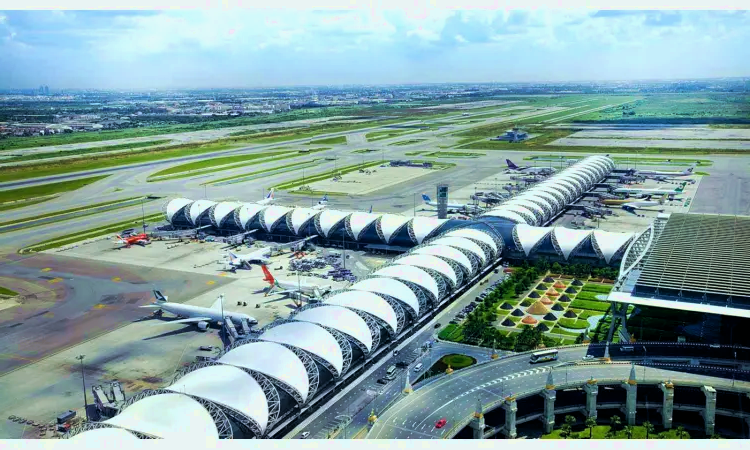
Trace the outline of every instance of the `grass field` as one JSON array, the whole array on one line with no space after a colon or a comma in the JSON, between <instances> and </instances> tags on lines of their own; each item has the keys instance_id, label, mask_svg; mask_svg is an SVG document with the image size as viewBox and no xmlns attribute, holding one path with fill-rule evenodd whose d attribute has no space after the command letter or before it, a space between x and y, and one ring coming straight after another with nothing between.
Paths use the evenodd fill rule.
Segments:
<instances>
[{"instance_id":1,"label":"grass field","mask_svg":"<svg viewBox=\"0 0 750 450\"><path fill-rule=\"evenodd\" d=\"M309 141L307 145L344 145L348 142L346 136L337 136L333 137Z\"/></svg>"},{"instance_id":2,"label":"grass field","mask_svg":"<svg viewBox=\"0 0 750 450\"><path fill-rule=\"evenodd\" d=\"M297 154L297 152L289 151L278 151L274 152L268 152L252 154L236 155L224 157L220 157L202 160L183 164L164 169L151 175L149 179L191 171L208 169L213 167L231 165L238 163L245 163L260 159L289 154Z\"/></svg>"},{"instance_id":3,"label":"grass field","mask_svg":"<svg viewBox=\"0 0 750 450\"><path fill-rule=\"evenodd\" d=\"M299 162L261 170L232 176L210 181L200 185L209 185L216 184L227 181L256 176L257 175L263 176L262 175L270 172L281 173L293 170L298 170L300 166L315 165L320 162L317 158L316 160ZM250 179L242 181L252 181Z\"/></svg>"},{"instance_id":4,"label":"grass field","mask_svg":"<svg viewBox=\"0 0 750 450\"><path fill-rule=\"evenodd\" d=\"M364 154L369 153L376 152L379 150L369 149L358 149L360 150L356 150L352 151L352 153L357 154Z\"/></svg>"},{"instance_id":5,"label":"grass field","mask_svg":"<svg viewBox=\"0 0 750 450\"><path fill-rule=\"evenodd\" d=\"M408 139L410 140L399 141L388 145L395 146L401 146L410 145L426 141L426 139Z\"/></svg>"},{"instance_id":6,"label":"grass field","mask_svg":"<svg viewBox=\"0 0 750 450\"><path fill-rule=\"evenodd\" d=\"M14 296L18 295L18 293L14 291L1 286L0 287L0 295L7 296Z\"/></svg>"},{"instance_id":7,"label":"grass field","mask_svg":"<svg viewBox=\"0 0 750 450\"><path fill-rule=\"evenodd\" d=\"M105 146L93 147L75 150L63 150L48 152L20 153L10 158L1 159L0 163L9 163L38 160L53 158L86 155L97 153L131 149L136 149L144 147L149 147L163 145L172 141L168 139L161 140Z\"/></svg>"},{"instance_id":8,"label":"grass field","mask_svg":"<svg viewBox=\"0 0 750 450\"><path fill-rule=\"evenodd\" d=\"M15 209L14 206L20 207L29 206L22 200L31 199L35 199L41 197L50 197L67 192L76 190L107 177L109 175L96 176L60 182L6 190L0 190L0 205L4 210Z\"/></svg>"},{"instance_id":9,"label":"grass field","mask_svg":"<svg viewBox=\"0 0 750 450\"><path fill-rule=\"evenodd\" d=\"M678 429L665 430L661 427L655 426L655 432L650 433L649 439L690 439L690 435L686 432L682 430L681 437L678 437ZM598 425L592 428L591 433L593 439L606 439L611 427L607 425ZM576 435L567 439L589 439L590 434L589 429L581 425L575 425L571 428ZM644 426L632 426L633 433L631 439L646 439L646 430ZM541 439L563 439L560 434L561 429L556 429L549 434L543 435ZM617 429L611 439L627 439L627 436L623 429Z\"/></svg>"},{"instance_id":10,"label":"grass field","mask_svg":"<svg viewBox=\"0 0 750 450\"><path fill-rule=\"evenodd\" d=\"M356 164L326 171L324 172L310 175L303 178L299 178L273 187L278 190L290 190L296 187L302 186L332 177L338 174L343 175L357 170L380 165L382 161L375 161L362 164ZM312 191L303 191L307 193Z\"/></svg>"},{"instance_id":11,"label":"grass field","mask_svg":"<svg viewBox=\"0 0 750 450\"><path fill-rule=\"evenodd\" d=\"M484 153L460 152L437 151L435 152L426 153L424 152L415 152L418 153L424 153L423 157L451 158L474 158L487 155Z\"/></svg>"},{"instance_id":12,"label":"grass field","mask_svg":"<svg viewBox=\"0 0 750 450\"><path fill-rule=\"evenodd\" d=\"M618 163L637 163L645 165L651 165L658 166L668 162L670 165L681 164L689 165L697 162L697 167L707 167L713 164L713 160L703 159L696 159L692 158L688 159L684 158L648 158L626 157L613 157L612 159ZM535 161L554 162L560 159L577 158L582 159L588 155L570 155L562 156L555 154L548 154L546 155L531 156L523 158L524 160Z\"/></svg>"},{"instance_id":13,"label":"grass field","mask_svg":"<svg viewBox=\"0 0 750 450\"><path fill-rule=\"evenodd\" d=\"M37 199L33 200L20 201L11 203L0 204L0 211L4 211L9 210L22 208L34 205L40 203L50 200L49 196L48 198Z\"/></svg>"},{"instance_id":14,"label":"grass field","mask_svg":"<svg viewBox=\"0 0 750 450\"><path fill-rule=\"evenodd\" d=\"M365 135L366 140L370 142L402 136L409 134L416 133L424 131L420 129L408 128L395 128L385 130L370 132Z\"/></svg>"},{"instance_id":15,"label":"grass field","mask_svg":"<svg viewBox=\"0 0 750 450\"><path fill-rule=\"evenodd\" d=\"M591 325L585 320L574 319L564 318L560 318L557 323L562 327L577 330L584 330Z\"/></svg>"}]
</instances>

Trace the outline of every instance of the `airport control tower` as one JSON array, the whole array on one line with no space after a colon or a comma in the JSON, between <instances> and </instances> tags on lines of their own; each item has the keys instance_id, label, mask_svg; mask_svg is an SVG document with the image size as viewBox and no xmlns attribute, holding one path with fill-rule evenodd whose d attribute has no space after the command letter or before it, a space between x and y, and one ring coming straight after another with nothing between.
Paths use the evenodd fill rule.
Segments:
<instances>
[{"instance_id":1,"label":"airport control tower","mask_svg":"<svg viewBox=\"0 0 750 450\"><path fill-rule=\"evenodd\" d=\"M438 219L447 219L448 188L448 183L441 183L437 185L437 203Z\"/></svg>"}]
</instances>

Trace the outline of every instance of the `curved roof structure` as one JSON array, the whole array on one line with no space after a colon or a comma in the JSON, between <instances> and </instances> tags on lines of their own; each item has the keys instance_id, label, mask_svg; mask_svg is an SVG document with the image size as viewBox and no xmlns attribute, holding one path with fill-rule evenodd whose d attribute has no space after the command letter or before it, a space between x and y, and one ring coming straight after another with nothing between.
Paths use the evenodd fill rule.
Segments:
<instances>
[{"instance_id":1,"label":"curved roof structure","mask_svg":"<svg viewBox=\"0 0 750 450\"><path fill-rule=\"evenodd\" d=\"M446 245L434 245L430 244L418 248L411 251L410 254L428 255L437 256L451 260L462 267L470 276L475 273L470 260L465 254L453 247Z\"/></svg>"},{"instance_id":2,"label":"curved roof structure","mask_svg":"<svg viewBox=\"0 0 750 450\"><path fill-rule=\"evenodd\" d=\"M192 224L195 225L199 217L204 214L208 212L208 210L216 204L216 202L208 200L197 200L190 205L189 214L189 218Z\"/></svg>"},{"instance_id":3,"label":"curved roof structure","mask_svg":"<svg viewBox=\"0 0 750 450\"><path fill-rule=\"evenodd\" d=\"M516 204L507 205L502 203L499 207L493 209L492 211L509 212L515 213L523 218L525 223L532 225L537 225L538 221L534 213L530 211L524 207Z\"/></svg>"},{"instance_id":4,"label":"curved roof structure","mask_svg":"<svg viewBox=\"0 0 750 450\"><path fill-rule=\"evenodd\" d=\"M381 294L392 297L409 307L418 318L421 314L418 300L411 288L394 278L367 278L348 287L348 289Z\"/></svg>"},{"instance_id":5,"label":"curved roof structure","mask_svg":"<svg viewBox=\"0 0 750 450\"><path fill-rule=\"evenodd\" d=\"M474 229L470 228L460 228L462 229L452 230L442 235L448 237L462 237L476 240L481 242L487 245L497 254L499 250L497 244L493 238L486 233L479 230Z\"/></svg>"},{"instance_id":6,"label":"curved roof structure","mask_svg":"<svg viewBox=\"0 0 750 450\"><path fill-rule=\"evenodd\" d=\"M292 208L281 206L275 206L270 206L263 210L262 221L262 225L267 232L272 231L274 227Z\"/></svg>"},{"instance_id":7,"label":"curved roof structure","mask_svg":"<svg viewBox=\"0 0 750 450\"><path fill-rule=\"evenodd\" d=\"M343 307L332 305L326 305L318 307L307 309L294 315L293 320L309 322L317 324L334 329L355 339L365 346L369 353L372 349L372 336L366 323L362 318L352 311Z\"/></svg>"},{"instance_id":8,"label":"curved roof structure","mask_svg":"<svg viewBox=\"0 0 750 450\"><path fill-rule=\"evenodd\" d=\"M608 232L600 230L593 230L593 236L596 248L608 264L614 255L625 246L629 244L634 237L636 233L620 233Z\"/></svg>"},{"instance_id":9,"label":"curved roof structure","mask_svg":"<svg viewBox=\"0 0 750 450\"><path fill-rule=\"evenodd\" d=\"M220 227L222 223L230 218L233 218L233 214L235 210L241 206L242 204L238 202L221 202L213 206L209 214L212 224L216 227Z\"/></svg>"},{"instance_id":10,"label":"curved roof structure","mask_svg":"<svg viewBox=\"0 0 750 450\"><path fill-rule=\"evenodd\" d=\"M289 216L291 219L291 226L292 230L295 234L299 234L302 227L310 220L314 218L314 216L320 211L310 208L294 208Z\"/></svg>"},{"instance_id":11,"label":"curved roof structure","mask_svg":"<svg viewBox=\"0 0 750 450\"><path fill-rule=\"evenodd\" d=\"M133 403L112 418L102 422L114 426L164 439L173 439L204 443L210 440L218 440L219 436L213 419L207 410L197 401L185 395L179 394L163 394L146 397Z\"/></svg>"},{"instance_id":12,"label":"curved roof structure","mask_svg":"<svg viewBox=\"0 0 750 450\"><path fill-rule=\"evenodd\" d=\"M255 371L284 383L297 391L303 400L307 402L310 386L307 372L301 360L289 349L275 342L260 341L258 342L251 342L234 348L219 358L217 362Z\"/></svg>"},{"instance_id":13,"label":"curved roof structure","mask_svg":"<svg viewBox=\"0 0 750 450\"><path fill-rule=\"evenodd\" d=\"M390 243L392 236L400 230L411 218L402 215L388 214L382 214L378 221L378 226L381 236L385 243Z\"/></svg>"},{"instance_id":14,"label":"curved roof structure","mask_svg":"<svg viewBox=\"0 0 750 450\"><path fill-rule=\"evenodd\" d=\"M398 331L398 322L396 314L390 304L381 297L371 292L357 291L344 291L333 295L324 299L325 304L341 306L361 311L371 315L387 324L394 334Z\"/></svg>"},{"instance_id":15,"label":"curved roof structure","mask_svg":"<svg viewBox=\"0 0 750 450\"><path fill-rule=\"evenodd\" d=\"M236 367L228 365L214 365L201 368L188 373L181 377L172 385L164 389L179 393L187 394L207 400L218 405L223 405L242 413L247 417L255 421L262 431L265 432L269 417L269 406L264 391L255 379L244 371Z\"/></svg>"},{"instance_id":16,"label":"curved roof structure","mask_svg":"<svg viewBox=\"0 0 750 450\"><path fill-rule=\"evenodd\" d=\"M502 206L520 206L533 213L537 224L542 224L544 221L547 214L545 210L537 204L525 198L520 198L520 196L503 203Z\"/></svg>"},{"instance_id":17,"label":"curved roof structure","mask_svg":"<svg viewBox=\"0 0 750 450\"><path fill-rule=\"evenodd\" d=\"M372 275L377 276L394 278L413 283L431 294L435 299L439 299L439 288L434 278L429 274L420 268L412 266L397 265L388 265L373 272Z\"/></svg>"},{"instance_id":18,"label":"curved roof structure","mask_svg":"<svg viewBox=\"0 0 750 450\"><path fill-rule=\"evenodd\" d=\"M238 224L242 229L247 229L248 223L257 217L259 213L260 213L269 206L250 203L252 204L245 204L238 209L235 215L236 220L240 220Z\"/></svg>"},{"instance_id":19,"label":"curved roof structure","mask_svg":"<svg viewBox=\"0 0 750 450\"><path fill-rule=\"evenodd\" d=\"M559 227L554 227L553 232L555 246L565 259L567 260L571 253L588 237L592 234L592 230L576 230Z\"/></svg>"},{"instance_id":20,"label":"curved roof structure","mask_svg":"<svg viewBox=\"0 0 750 450\"><path fill-rule=\"evenodd\" d=\"M283 323L272 327L260 335L259 339L293 346L306 351L322 359L332 366L335 370L334 376L340 376L343 366L343 356L342 351L334 337L327 331L319 326L305 322L296 322L294 323Z\"/></svg>"},{"instance_id":21,"label":"curved roof structure","mask_svg":"<svg viewBox=\"0 0 750 450\"><path fill-rule=\"evenodd\" d=\"M332 230L336 226L347 218L351 213L334 210L324 210L318 218L319 231L327 238Z\"/></svg>"},{"instance_id":22,"label":"curved roof structure","mask_svg":"<svg viewBox=\"0 0 750 450\"><path fill-rule=\"evenodd\" d=\"M183 198L177 198L169 201L167 204L165 212L167 221L171 223L174 216L179 210L193 202L194 201L189 199Z\"/></svg>"},{"instance_id":23,"label":"curved roof structure","mask_svg":"<svg viewBox=\"0 0 750 450\"><path fill-rule=\"evenodd\" d=\"M543 212L542 221L546 221L551 217L553 213L557 211L556 202L545 196L541 195L541 193L527 192L529 193L524 193L514 198L515 201L521 201L530 205L532 204L539 208Z\"/></svg>"},{"instance_id":24,"label":"curved roof structure","mask_svg":"<svg viewBox=\"0 0 750 450\"><path fill-rule=\"evenodd\" d=\"M548 227L536 227L525 225L519 225L515 227L515 234L526 256L529 256L533 248L543 239L551 233L553 229Z\"/></svg>"},{"instance_id":25,"label":"curved roof structure","mask_svg":"<svg viewBox=\"0 0 750 450\"><path fill-rule=\"evenodd\" d=\"M528 224L527 220L523 217L517 213L509 210L493 209L481 215L484 216L488 216L504 218L509 220L515 223L522 224Z\"/></svg>"},{"instance_id":26,"label":"curved roof structure","mask_svg":"<svg viewBox=\"0 0 750 450\"><path fill-rule=\"evenodd\" d=\"M549 185L538 185L534 187L528 192L532 192L537 195L550 199L557 208L557 211L560 211L567 203L565 195L564 195L555 188Z\"/></svg>"},{"instance_id":27,"label":"curved roof structure","mask_svg":"<svg viewBox=\"0 0 750 450\"><path fill-rule=\"evenodd\" d=\"M69 440L77 445L85 445L90 444L92 448L98 446L105 442L116 445L123 443L135 442L141 440L136 436L125 429L108 427L106 428L98 428L86 431L71 437Z\"/></svg>"},{"instance_id":28,"label":"curved roof structure","mask_svg":"<svg viewBox=\"0 0 750 450\"><path fill-rule=\"evenodd\" d=\"M379 216L378 214L375 214L363 212L353 212L347 219L348 225L351 235L351 239L359 240L360 235L363 230L377 220Z\"/></svg>"},{"instance_id":29,"label":"curved roof structure","mask_svg":"<svg viewBox=\"0 0 750 450\"><path fill-rule=\"evenodd\" d=\"M409 225L412 231L411 235L417 244L421 244L425 238L426 238L448 220L444 219L439 219L431 217L414 217Z\"/></svg>"},{"instance_id":30,"label":"curved roof structure","mask_svg":"<svg viewBox=\"0 0 750 450\"><path fill-rule=\"evenodd\" d=\"M448 279L454 287L458 282L457 274L450 265L436 256L413 254L407 254L407 256L401 257L391 261L395 264L415 266L434 270Z\"/></svg>"},{"instance_id":31,"label":"curved roof structure","mask_svg":"<svg viewBox=\"0 0 750 450\"><path fill-rule=\"evenodd\" d=\"M429 241L429 245L445 245L457 248L465 251L476 256L479 260L482 266L486 263L488 259L492 255L486 255L484 250L474 242L469 239L460 237L442 236Z\"/></svg>"}]
</instances>

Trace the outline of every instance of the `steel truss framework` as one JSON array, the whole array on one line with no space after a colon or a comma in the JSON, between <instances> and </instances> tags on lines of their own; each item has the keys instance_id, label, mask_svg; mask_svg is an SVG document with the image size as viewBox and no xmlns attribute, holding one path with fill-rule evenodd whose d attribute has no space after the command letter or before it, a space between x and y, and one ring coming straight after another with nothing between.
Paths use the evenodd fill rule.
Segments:
<instances>
[{"instance_id":1,"label":"steel truss framework","mask_svg":"<svg viewBox=\"0 0 750 450\"><path fill-rule=\"evenodd\" d=\"M280 221L286 217L289 213L289 211L278 218L271 224L268 225L268 229L266 231L269 233L273 232L273 231L278 225ZM259 212L260 218L261 225L265 228L265 215L268 209L266 208L262 210Z\"/></svg>"},{"instance_id":2,"label":"steel truss framework","mask_svg":"<svg viewBox=\"0 0 750 450\"><path fill-rule=\"evenodd\" d=\"M388 245L396 235L406 226L412 221L410 219L406 221L395 229L391 235L389 239L386 239L384 234L382 230L382 220L378 219L376 222L376 231L380 239Z\"/></svg>"},{"instance_id":3,"label":"steel truss framework","mask_svg":"<svg viewBox=\"0 0 750 450\"><path fill-rule=\"evenodd\" d=\"M267 428L278 420L280 412L280 398L277 390L273 383L266 376L259 372L244 368L238 367L256 380L261 387L268 403L268 411L269 415ZM260 426L252 418L248 417L243 413L235 410L222 404L221 406L230 417L237 423L258 436L253 430L259 430ZM173 384L189 373L199 369L211 366L225 366L220 362L206 361L192 364L178 371L174 379Z\"/></svg>"},{"instance_id":4,"label":"steel truss framework","mask_svg":"<svg viewBox=\"0 0 750 450\"><path fill-rule=\"evenodd\" d=\"M435 305L439 303L440 299L444 298L449 291L452 290L452 286L448 284L448 282L444 276L440 274L435 270L420 266L413 266L429 274L433 278L437 285L438 289L438 298L433 299ZM386 267L393 266L397 267L401 265L394 263L395 259L378 267L373 272ZM376 275L378 277L389 278L392 276L384 276ZM409 255L407 254L403 256Z\"/></svg>"},{"instance_id":5,"label":"steel truss framework","mask_svg":"<svg viewBox=\"0 0 750 450\"><path fill-rule=\"evenodd\" d=\"M350 340L347 335L335 329L320 324L316 324L330 333L336 340L341 350L343 359L342 369L337 378L339 378L348 371L352 361L352 349Z\"/></svg>"},{"instance_id":6,"label":"steel truss framework","mask_svg":"<svg viewBox=\"0 0 750 450\"><path fill-rule=\"evenodd\" d=\"M552 232L554 228L550 228L542 237L536 241L530 250L529 248L527 254L529 256L537 250L549 236ZM514 227L512 231L512 235L516 248L520 251L526 251L521 242L518 234L517 227ZM555 245L556 250L559 251L559 246Z\"/></svg>"},{"instance_id":7,"label":"steel truss framework","mask_svg":"<svg viewBox=\"0 0 750 450\"><path fill-rule=\"evenodd\" d=\"M575 254L586 242L592 240L593 233L578 242L576 246L570 250L568 256L565 255L557 238L555 233L553 231L551 238L553 245L558 254L567 260L571 256Z\"/></svg>"},{"instance_id":8,"label":"steel truss framework","mask_svg":"<svg viewBox=\"0 0 750 450\"><path fill-rule=\"evenodd\" d=\"M498 255L487 243L480 240L469 237L463 236L459 236L470 241L479 246L484 252L487 257L487 263L496 259ZM497 249L502 249L503 245L499 244Z\"/></svg>"},{"instance_id":9,"label":"steel truss framework","mask_svg":"<svg viewBox=\"0 0 750 450\"><path fill-rule=\"evenodd\" d=\"M433 244L434 239L433 239L429 241L426 241L422 244L412 248L408 253L404 254L404 257L413 254L418 254L413 251L430 246L447 246L464 254L471 264L472 273L467 273L465 268L459 265L449 258L445 256L434 254L428 254L431 256L435 256L441 259L450 265L457 274L457 281L456 286L462 286L464 279L470 279L473 274L477 272L480 265L481 265L476 256L472 253L460 248L445 244Z\"/></svg>"},{"instance_id":10,"label":"steel truss framework","mask_svg":"<svg viewBox=\"0 0 750 450\"><path fill-rule=\"evenodd\" d=\"M294 318L301 312L311 309L314 309L319 307L326 306L326 304L317 303L319 304L309 304L292 312L289 318L292 320L297 320L305 322L309 322L304 320ZM367 348L363 343L354 337L349 334L343 332L339 332L345 335L348 340L353 343L362 351L364 355L368 355L370 351ZM330 332L329 327L321 325L315 322L310 322L323 327ZM342 373L346 372L348 370L342 370ZM336 306L334 305L327 305L330 306ZM333 330L338 332L338 330Z\"/></svg>"},{"instance_id":11,"label":"steel truss framework","mask_svg":"<svg viewBox=\"0 0 750 450\"><path fill-rule=\"evenodd\" d=\"M397 319L397 323L396 336L404 329L406 322L406 315L405 310L402 306L401 302L393 297L384 294L378 293L372 293L380 297L390 305L394 311Z\"/></svg>"},{"instance_id":12,"label":"steel truss framework","mask_svg":"<svg viewBox=\"0 0 750 450\"><path fill-rule=\"evenodd\" d=\"M377 216L373 221L369 223L360 230L359 234L355 235L353 230L351 226L351 214L346 216L345 223L345 227L348 234L350 238L356 242L360 242L359 241L361 234L375 222L377 222L378 218ZM379 230L378 232L379 236L380 234Z\"/></svg>"},{"instance_id":13,"label":"steel truss framework","mask_svg":"<svg viewBox=\"0 0 750 450\"><path fill-rule=\"evenodd\" d=\"M83 422L83 423L73 428L62 436L65 439L69 439L79 434L96 429L107 428L113 428L122 430L134 435L140 439L160 439L160 438L143 433L119 427L101 422Z\"/></svg>"},{"instance_id":14,"label":"steel truss framework","mask_svg":"<svg viewBox=\"0 0 750 450\"><path fill-rule=\"evenodd\" d=\"M216 224L216 227L220 229L224 227L224 224L231 218L234 222L234 212L239 209L240 205L237 206L231 213L227 214L222 218L221 222L217 222L216 217L215 211L216 207L220 205L220 203L218 203L211 207L208 212L209 218L212 224Z\"/></svg>"},{"instance_id":15,"label":"steel truss framework","mask_svg":"<svg viewBox=\"0 0 750 450\"><path fill-rule=\"evenodd\" d=\"M305 219L299 227L296 233L292 221L292 217L293 215L291 210L290 212L286 214L286 222L288 229L297 235L300 235L312 219L315 225L315 220L323 211L315 211Z\"/></svg>"},{"instance_id":16,"label":"steel truss framework","mask_svg":"<svg viewBox=\"0 0 750 450\"><path fill-rule=\"evenodd\" d=\"M337 230L341 223L346 221L350 214L345 215L340 219L335 222L330 228L327 234L324 231L320 222L320 218L322 214L316 214L314 217L314 225L319 235L322 236L326 239Z\"/></svg>"},{"instance_id":17,"label":"steel truss framework","mask_svg":"<svg viewBox=\"0 0 750 450\"><path fill-rule=\"evenodd\" d=\"M243 207L239 207L234 210L233 214L232 214L236 225L241 229L245 231L249 231L248 224L254 220L260 213L263 209L260 209L254 214L243 224L240 217L240 212Z\"/></svg>"},{"instance_id":18,"label":"steel truss framework","mask_svg":"<svg viewBox=\"0 0 750 450\"><path fill-rule=\"evenodd\" d=\"M157 395L174 394L176 393L187 396L201 404L211 416L215 425L220 439L233 439L233 433L231 424L223 409L229 410L230 408L223 405L221 407L210 401L194 395L172 391L164 389L157 389L151 390L149 389L136 394L126 401L121 409L121 412L134 403L145 398ZM252 432L257 436L262 435L261 430L256 425L256 429Z\"/></svg>"},{"instance_id":19,"label":"steel truss framework","mask_svg":"<svg viewBox=\"0 0 750 450\"><path fill-rule=\"evenodd\" d=\"M371 314L357 308L353 306L341 306L358 313L362 317L367 316L374 321L381 327L391 336L395 336L394 331L391 330L390 325L381 319ZM353 292L358 292L360 291L345 289L341 289L337 290L331 291L324 296L322 304L325 305L332 305L324 302L326 299L342 293ZM375 348L374 343L372 348Z\"/></svg>"},{"instance_id":20,"label":"steel truss framework","mask_svg":"<svg viewBox=\"0 0 750 450\"><path fill-rule=\"evenodd\" d=\"M342 374L331 364L321 357L303 349L283 343L277 342L276 343L287 346L289 348L293 347L305 352L307 355L330 372L334 378L339 378ZM258 331L261 335L266 331L279 325L290 323L299 323L295 320L283 319L278 319L262 328ZM327 330L325 327L315 323L315 325ZM265 341L265 339L260 338L258 340ZM342 354L345 350L342 347ZM351 348L349 348L349 352L351 352ZM275 342L273 341L266 341L267 342ZM338 340L336 336L333 337Z\"/></svg>"},{"instance_id":21,"label":"steel truss framework","mask_svg":"<svg viewBox=\"0 0 750 450\"><path fill-rule=\"evenodd\" d=\"M304 351L300 350L295 347L284 344L279 344L293 352L300 360L303 364L307 373L309 385L308 401L312 398L317 391L319 383L319 373L318 368L314 361ZM273 378L275 384L295 399L299 405L305 404L300 393L296 389L285 383L275 378ZM262 340L254 338L244 338L234 342L231 346L227 347L220 355L220 357L224 355L230 351L243 345L255 342L267 342Z\"/></svg>"}]
</instances>

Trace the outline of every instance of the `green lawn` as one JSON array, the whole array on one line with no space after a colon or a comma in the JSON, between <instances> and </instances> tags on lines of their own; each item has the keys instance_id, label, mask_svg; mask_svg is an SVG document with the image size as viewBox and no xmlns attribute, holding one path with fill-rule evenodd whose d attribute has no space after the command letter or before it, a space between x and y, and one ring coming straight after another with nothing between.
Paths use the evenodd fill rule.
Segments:
<instances>
[{"instance_id":1,"label":"green lawn","mask_svg":"<svg viewBox=\"0 0 750 450\"><path fill-rule=\"evenodd\" d=\"M377 161L362 164L356 164L339 168L336 170L331 170L321 173L313 174L284 183L274 186L278 190L288 190L311 183L329 178L331 178L337 174L341 175L362 169L379 165L383 162Z\"/></svg>"},{"instance_id":2,"label":"green lawn","mask_svg":"<svg viewBox=\"0 0 750 450\"><path fill-rule=\"evenodd\" d=\"M587 320L583 320L564 318L559 318L558 322L560 326L567 328L579 330L583 330L589 327L590 325Z\"/></svg>"},{"instance_id":3,"label":"green lawn","mask_svg":"<svg viewBox=\"0 0 750 450\"><path fill-rule=\"evenodd\" d=\"M650 435L648 439L661 439L660 434L665 439L678 439L677 435L678 429L665 430L657 426L655 432ZM607 435L610 430L610 426L606 425L596 425L592 430L592 439L607 439ZM574 434L578 433L578 439L589 439L589 429L585 428L581 425L577 425L572 428ZM646 429L642 426L632 426L633 433L631 439L646 439ZM555 429L549 434L543 435L541 439L563 439L560 435L561 429ZM621 429L615 433L613 439L627 439L625 432ZM684 439L690 439L690 434L684 431L685 435ZM575 439L572 437L569 439Z\"/></svg>"},{"instance_id":4,"label":"green lawn","mask_svg":"<svg viewBox=\"0 0 750 450\"><path fill-rule=\"evenodd\" d=\"M358 149L360 150L356 150L352 151L352 153L357 154L364 154L369 153L376 152L379 150L371 149Z\"/></svg>"},{"instance_id":5,"label":"green lawn","mask_svg":"<svg viewBox=\"0 0 750 450\"><path fill-rule=\"evenodd\" d=\"M271 152L269 151L261 153L238 155L219 157L182 164L164 169L149 176L149 179L186 172L239 163L243 163L259 159L272 157L280 155L294 154L295 155L299 153L292 151L281 151Z\"/></svg>"},{"instance_id":6,"label":"green lawn","mask_svg":"<svg viewBox=\"0 0 750 450\"><path fill-rule=\"evenodd\" d=\"M46 152L20 153L16 156L2 160L3 163L8 163L38 160L68 156L90 155L89 154L147 147L162 145L172 141L168 139L151 141L95 147L73 150L63 150Z\"/></svg>"},{"instance_id":7,"label":"green lawn","mask_svg":"<svg viewBox=\"0 0 750 450\"><path fill-rule=\"evenodd\" d=\"M207 185L216 184L221 182L263 174L271 172L278 173L294 170L301 168L300 166L313 166L319 164L319 160L316 160L299 162L251 172L218 179L203 183L200 185ZM250 179L245 181L251 181Z\"/></svg>"},{"instance_id":8,"label":"green lawn","mask_svg":"<svg viewBox=\"0 0 750 450\"><path fill-rule=\"evenodd\" d=\"M576 337L581 333L572 332L565 330L561 329L558 325L554 325L556 326L552 327L551 332L563 335Z\"/></svg>"},{"instance_id":9,"label":"green lawn","mask_svg":"<svg viewBox=\"0 0 750 450\"><path fill-rule=\"evenodd\" d=\"M51 183L14 189L0 190L0 205L12 208L3 208L6 209L12 209L13 204L6 202L15 202L20 200L31 199L59 194L76 190L107 177L108 175L97 176L78 179L54 183ZM28 204L21 202L18 207L28 206Z\"/></svg>"},{"instance_id":10,"label":"green lawn","mask_svg":"<svg viewBox=\"0 0 750 450\"><path fill-rule=\"evenodd\" d=\"M443 357L439 360L445 365L457 370L473 365L476 361L472 358L464 355L456 354L451 354Z\"/></svg>"},{"instance_id":11,"label":"green lawn","mask_svg":"<svg viewBox=\"0 0 750 450\"><path fill-rule=\"evenodd\" d=\"M404 146L418 143L426 141L426 139L408 139L410 140L399 141L388 145L395 146Z\"/></svg>"},{"instance_id":12,"label":"green lawn","mask_svg":"<svg viewBox=\"0 0 750 450\"><path fill-rule=\"evenodd\" d=\"M576 298L570 305L570 307L585 310L594 311L607 312L610 307L610 303L606 302L598 301L580 300Z\"/></svg>"},{"instance_id":13,"label":"green lawn","mask_svg":"<svg viewBox=\"0 0 750 450\"><path fill-rule=\"evenodd\" d=\"M408 134L417 133L424 130L419 129L409 128L391 129L371 132L365 135L366 140L371 142L374 141L392 138L402 136Z\"/></svg>"},{"instance_id":14,"label":"green lawn","mask_svg":"<svg viewBox=\"0 0 750 450\"><path fill-rule=\"evenodd\" d=\"M308 145L344 145L348 142L346 136L335 136L337 137L332 137L321 139L315 140L308 142Z\"/></svg>"},{"instance_id":15,"label":"green lawn","mask_svg":"<svg viewBox=\"0 0 750 450\"><path fill-rule=\"evenodd\" d=\"M591 292L599 294L608 294L612 290L613 286L611 285L603 285L590 283L586 283L581 290L583 292Z\"/></svg>"},{"instance_id":16,"label":"green lawn","mask_svg":"<svg viewBox=\"0 0 750 450\"><path fill-rule=\"evenodd\" d=\"M0 227L22 222L26 221L42 219L55 216L77 212L97 208L113 205L130 201L141 197L137 195L136 197L132 197L105 202L97 203L81 207L57 211L45 214L32 216L10 221L0 222ZM147 199L146 202L150 202L156 199Z\"/></svg>"},{"instance_id":17,"label":"green lawn","mask_svg":"<svg viewBox=\"0 0 750 450\"><path fill-rule=\"evenodd\" d=\"M485 153L463 152L455 152L437 151L433 152L424 154L425 157L451 158L474 158L487 155ZM423 151L418 153L424 153Z\"/></svg>"},{"instance_id":18,"label":"green lawn","mask_svg":"<svg viewBox=\"0 0 750 450\"><path fill-rule=\"evenodd\" d=\"M16 202L12 203L0 204L0 211L4 211L9 210L22 208L34 205L35 204L41 203L49 200L51 198L41 198L43 199L29 200Z\"/></svg>"},{"instance_id":19,"label":"green lawn","mask_svg":"<svg viewBox=\"0 0 750 450\"><path fill-rule=\"evenodd\" d=\"M15 296L19 294L16 292L1 286L0 287L0 295L9 296Z\"/></svg>"}]
</instances>

